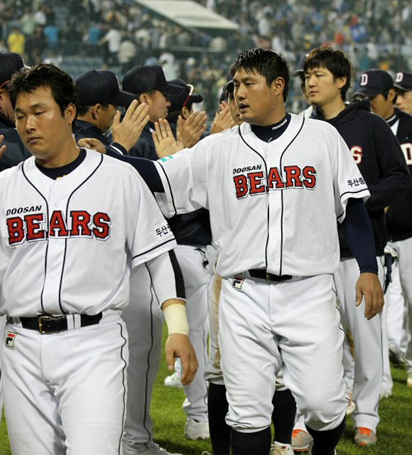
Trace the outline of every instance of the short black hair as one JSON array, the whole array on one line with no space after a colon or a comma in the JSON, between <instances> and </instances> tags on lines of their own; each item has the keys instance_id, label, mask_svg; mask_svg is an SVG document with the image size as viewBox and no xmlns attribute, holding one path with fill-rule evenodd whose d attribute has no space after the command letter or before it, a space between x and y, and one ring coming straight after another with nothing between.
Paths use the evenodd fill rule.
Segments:
<instances>
[{"instance_id":1,"label":"short black hair","mask_svg":"<svg viewBox=\"0 0 412 455\"><path fill-rule=\"evenodd\" d=\"M22 93L32 93L39 88L44 87L49 87L51 91L53 98L60 108L62 116L70 103L76 104L77 96L77 92L75 84L69 74L56 66L51 64L40 64L29 68L24 68L12 76L8 89L10 95L10 99L13 109L15 109L16 100L18 95Z\"/></svg>"},{"instance_id":2,"label":"short black hair","mask_svg":"<svg viewBox=\"0 0 412 455\"><path fill-rule=\"evenodd\" d=\"M313 49L306 58L304 65L304 71L305 73L310 69L321 67L328 69L336 80L336 78L346 77L346 83L341 89L341 97L344 102L346 99L346 95L351 83L351 79L353 68L351 63L349 60L341 50L335 50L329 47L324 47Z\"/></svg>"},{"instance_id":3,"label":"short black hair","mask_svg":"<svg viewBox=\"0 0 412 455\"><path fill-rule=\"evenodd\" d=\"M243 69L247 72L252 72L257 73L265 77L268 87L276 78L280 77L284 79L285 85L283 92L283 98L285 102L288 94L290 76L287 62L281 55L270 49L262 48L255 48L244 52L239 55L231 66L230 71L233 76L239 69Z\"/></svg>"}]
</instances>

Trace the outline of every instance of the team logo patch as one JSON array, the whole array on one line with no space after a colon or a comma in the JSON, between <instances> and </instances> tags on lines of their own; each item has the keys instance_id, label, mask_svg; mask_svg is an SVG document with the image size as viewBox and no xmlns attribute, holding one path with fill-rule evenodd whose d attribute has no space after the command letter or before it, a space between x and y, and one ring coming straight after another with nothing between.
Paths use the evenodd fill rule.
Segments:
<instances>
[{"instance_id":1,"label":"team logo patch","mask_svg":"<svg viewBox=\"0 0 412 455\"><path fill-rule=\"evenodd\" d=\"M15 342L17 335L17 333L9 331L6 336L5 346L10 349L15 349Z\"/></svg>"},{"instance_id":2,"label":"team logo patch","mask_svg":"<svg viewBox=\"0 0 412 455\"><path fill-rule=\"evenodd\" d=\"M246 279L240 276L237 276L233 278L232 282L232 286L236 289L240 290L242 287L245 280Z\"/></svg>"}]
</instances>

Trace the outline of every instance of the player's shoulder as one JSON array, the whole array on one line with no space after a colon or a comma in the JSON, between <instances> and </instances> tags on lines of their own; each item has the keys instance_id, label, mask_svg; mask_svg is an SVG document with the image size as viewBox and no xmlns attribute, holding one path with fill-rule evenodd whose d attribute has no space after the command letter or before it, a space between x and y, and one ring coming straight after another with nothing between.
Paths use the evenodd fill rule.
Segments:
<instances>
[{"instance_id":1,"label":"player's shoulder","mask_svg":"<svg viewBox=\"0 0 412 455\"><path fill-rule=\"evenodd\" d=\"M90 149L86 149L87 155L87 159L85 164L90 166L90 169L95 168L100 168L101 172L110 176L115 176L119 181L131 178L132 179L136 180L136 179L140 180L141 179L140 175L136 169L128 163L107 155L104 155Z\"/></svg>"}]
</instances>

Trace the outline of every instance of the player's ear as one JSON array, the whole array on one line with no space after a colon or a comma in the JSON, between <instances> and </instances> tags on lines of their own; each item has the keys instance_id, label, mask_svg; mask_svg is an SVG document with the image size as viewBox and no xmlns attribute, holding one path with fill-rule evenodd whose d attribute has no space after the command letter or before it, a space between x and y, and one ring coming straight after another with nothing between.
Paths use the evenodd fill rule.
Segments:
<instances>
[{"instance_id":1,"label":"player's ear","mask_svg":"<svg viewBox=\"0 0 412 455\"><path fill-rule=\"evenodd\" d=\"M347 77L345 76L341 77L338 77L335 79L338 87L339 89L343 88L346 84L347 80Z\"/></svg>"},{"instance_id":2,"label":"player's ear","mask_svg":"<svg viewBox=\"0 0 412 455\"><path fill-rule=\"evenodd\" d=\"M284 79L281 77L277 77L272 83L272 88L276 96L280 96L283 92L286 84Z\"/></svg>"},{"instance_id":3,"label":"player's ear","mask_svg":"<svg viewBox=\"0 0 412 455\"><path fill-rule=\"evenodd\" d=\"M68 122L68 123L72 123L74 120L75 119L77 110L75 104L73 103L69 103L65 110L65 116Z\"/></svg>"},{"instance_id":4,"label":"player's ear","mask_svg":"<svg viewBox=\"0 0 412 455\"><path fill-rule=\"evenodd\" d=\"M390 89L388 92L388 100L392 102L393 102L393 101L396 97L396 93L394 89Z\"/></svg>"},{"instance_id":5,"label":"player's ear","mask_svg":"<svg viewBox=\"0 0 412 455\"><path fill-rule=\"evenodd\" d=\"M139 103L144 103L149 104L151 99L150 95L147 93L143 93L139 95Z\"/></svg>"}]
</instances>

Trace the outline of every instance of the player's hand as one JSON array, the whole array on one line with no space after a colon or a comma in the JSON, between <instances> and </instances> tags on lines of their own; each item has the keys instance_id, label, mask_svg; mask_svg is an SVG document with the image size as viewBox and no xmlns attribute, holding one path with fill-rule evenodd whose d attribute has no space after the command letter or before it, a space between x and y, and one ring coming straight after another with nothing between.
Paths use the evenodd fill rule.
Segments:
<instances>
[{"instance_id":1,"label":"player's hand","mask_svg":"<svg viewBox=\"0 0 412 455\"><path fill-rule=\"evenodd\" d=\"M166 156L171 155L184 148L183 144L180 137L180 134L177 134L177 141L175 138L168 122L164 119L159 119L159 121L154 124L155 130L152 134L153 139L155 146L156 152L159 158L162 158Z\"/></svg>"},{"instance_id":2,"label":"player's hand","mask_svg":"<svg viewBox=\"0 0 412 455\"><path fill-rule=\"evenodd\" d=\"M2 157L6 150L6 145L2 145L4 139L4 135L0 135L0 158Z\"/></svg>"},{"instance_id":3,"label":"player's hand","mask_svg":"<svg viewBox=\"0 0 412 455\"><path fill-rule=\"evenodd\" d=\"M229 107L225 102L225 104L221 103L221 112L216 113L214 120L211 127L211 134L219 133L225 130L236 126L236 124L232 117L230 112Z\"/></svg>"},{"instance_id":4,"label":"player's hand","mask_svg":"<svg viewBox=\"0 0 412 455\"><path fill-rule=\"evenodd\" d=\"M206 122L207 120L207 116L206 112L202 111L194 111L190 115L186 121L180 115L177 123L177 133L181 136L183 143L184 148L189 148L194 146L200 139L202 135L206 130L207 126Z\"/></svg>"},{"instance_id":5,"label":"player's hand","mask_svg":"<svg viewBox=\"0 0 412 455\"><path fill-rule=\"evenodd\" d=\"M78 143L79 147L84 147L98 152L102 154L106 154L106 148L103 143L99 140L95 138L82 138L78 140Z\"/></svg>"},{"instance_id":6,"label":"player's hand","mask_svg":"<svg viewBox=\"0 0 412 455\"><path fill-rule=\"evenodd\" d=\"M356 306L359 306L364 298L365 304L365 310L364 315L368 320L372 319L375 315L380 314L383 308L384 302L384 293L379 279L377 275L373 273L362 273L359 278L356 284Z\"/></svg>"},{"instance_id":7,"label":"player's hand","mask_svg":"<svg viewBox=\"0 0 412 455\"><path fill-rule=\"evenodd\" d=\"M112 136L114 141L122 145L128 151L136 144L140 137L143 130L147 124L150 118L148 114L149 107L146 103L139 104L137 100L133 100L126 112L122 120L120 111L117 111L112 124Z\"/></svg>"},{"instance_id":8,"label":"player's hand","mask_svg":"<svg viewBox=\"0 0 412 455\"><path fill-rule=\"evenodd\" d=\"M188 336L183 334L175 333L168 336L165 346L167 367L171 371L174 367L175 358L180 358L182 365L182 374L181 381L183 385L188 385L193 381L198 367L198 361L193 347Z\"/></svg>"}]
</instances>

